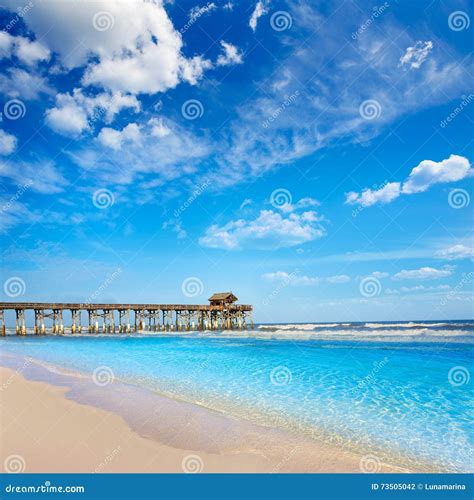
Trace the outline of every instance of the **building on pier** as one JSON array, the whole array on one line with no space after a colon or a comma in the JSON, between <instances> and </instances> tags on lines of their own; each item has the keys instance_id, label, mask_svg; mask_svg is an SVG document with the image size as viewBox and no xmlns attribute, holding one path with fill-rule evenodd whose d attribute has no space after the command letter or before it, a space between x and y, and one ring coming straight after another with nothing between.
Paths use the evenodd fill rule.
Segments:
<instances>
[{"instance_id":1,"label":"building on pier","mask_svg":"<svg viewBox=\"0 0 474 500\"><path fill-rule=\"evenodd\" d=\"M73 334L86 332L91 333L127 333L143 331L187 331L247 329L253 327L252 306L236 304L237 297L230 292L212 294L209 305L162 304L102 304L80 303L46 303L24 302L14 303L0 302L0 334L6 336L5 311L16 311L16 335L26 335L26 312L30 311L34 312L34 334L39 335L48 333L63 334L67 331ZM64 310L70 318L70 328L65 327ZM83 313L87 314L87 327L82 326ZM46 329L46 318L52 322L51 329Z\"/></svg>"}]
</instances>

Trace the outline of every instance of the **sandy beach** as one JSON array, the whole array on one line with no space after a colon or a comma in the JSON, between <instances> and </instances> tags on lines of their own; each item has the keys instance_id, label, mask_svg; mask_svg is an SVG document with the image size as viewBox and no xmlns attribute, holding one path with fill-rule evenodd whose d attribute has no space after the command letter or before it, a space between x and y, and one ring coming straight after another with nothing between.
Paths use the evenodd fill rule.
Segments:
<instances>
[{"instance_id":1,"label":"sandy beach","mask_svg":"<svg viewBox=\"0 0 474 500\"><path fill-rule=\"evenodd\" d=\"M361 455L283 431L263 427L240 421L199 407L157 396L154 400L154 414L144 420L148 425L140 425L141 432L135 431L119 414L71 399L75 391L40 381L27 380L21 371L0 367L1 429L1 444L0 461L7 472L16 467L27 472L278 472L360 472ZM382 464L381 472L401 471L400 469ZM141 413L134 401L127 398L136 415ZM94 387L88 398L94 399ZM122 394L122 407L125 400Z\"/></svg>"}]
</instances>

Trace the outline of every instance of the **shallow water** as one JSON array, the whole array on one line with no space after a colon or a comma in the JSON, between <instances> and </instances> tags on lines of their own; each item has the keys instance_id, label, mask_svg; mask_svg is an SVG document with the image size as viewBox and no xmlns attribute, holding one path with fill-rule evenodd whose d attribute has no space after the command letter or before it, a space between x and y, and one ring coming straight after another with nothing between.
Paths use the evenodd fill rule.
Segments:
<instances>
[{"instance_id":1,"label":"shallow water","mask_svg":"<svg viewBox=\"0 0 474 500\"><path fill-rule=\"evenodd\" d=\"M354 324L334 326L322 325L263 325L251 334L225 333L119 336L8 337L1 340L1 350L7 353L33 357L59 366L102 377L105 381L112 372L116 379L265 425L286 428L357 450L369 451L381 458L409 468L424 463L444 472L473 470L471 454L472 432L470 425L473 416L469 390L470 367L472 362L472 330L465 324L444 324L435 326L378 324L354 328ZM427 329L422 335L417 331L421 328ZM328 331L337 332L328 339ZM312 338L300 337L311 332ZM256 338L264 335L277 339Z\"/></svg>"}]
</instances>

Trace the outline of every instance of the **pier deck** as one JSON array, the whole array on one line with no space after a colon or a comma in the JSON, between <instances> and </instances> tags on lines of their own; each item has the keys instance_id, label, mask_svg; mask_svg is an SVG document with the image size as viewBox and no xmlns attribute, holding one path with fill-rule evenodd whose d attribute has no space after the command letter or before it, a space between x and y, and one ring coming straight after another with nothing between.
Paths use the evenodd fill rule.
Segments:
<instances>
[{"instance_id":1,"label":"pier deck","mask_svg":"<svg viewBox=\"0 0 474 500\"><path fill-rule=\"evenodd\" d=\"M6 336L5 316L4 312L9 310L15 311L16 319L16 335L27 335L26 318L26 311L34 312L34 324L33 333L39 335L48 333L59 334L65 334L64 311L68 311L71 316L69 333L82 333L83 328L90 333L126 333L144 331L175 331L198 330L243 329L253 326L251 305L242 305L234 303L235 296L227 301L219 297L225 294L215 294L210 300L210 304L173 304L89 303L0 302L0 334ZM82 326L82 315L87 313L88 323L86 328ZM46 328L46 319L51 321L51 329ZM220 300L212 299L218 295Z\"/></svg>"}]
</instances>

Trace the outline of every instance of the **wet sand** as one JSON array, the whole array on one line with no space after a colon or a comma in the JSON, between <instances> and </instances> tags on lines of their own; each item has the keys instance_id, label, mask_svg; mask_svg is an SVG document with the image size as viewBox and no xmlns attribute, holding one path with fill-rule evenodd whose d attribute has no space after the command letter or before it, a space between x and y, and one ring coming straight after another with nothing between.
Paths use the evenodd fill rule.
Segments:
<instances>
[{"instance_id":1,"label":"wet sand","mask_svg":"<svg viewBox=\"0 0 474 500\"><path fill-rule=\"evenodd\" d=\"M127 385L115 382L102 386L93 383L89 377L76 374L55 373L33 362L2 358L2 364L10 367L0 368L0 445L0 463L7 472L16 467L27 472L307 472L361 472L361 459L364 468L371 465L371 459L338 446L324 443L277 429L264 427L218 413L196 405L178 401ZM399 472L403 470L391 465L376 463L379 472Z\"/></svg>"}]
</instances>

